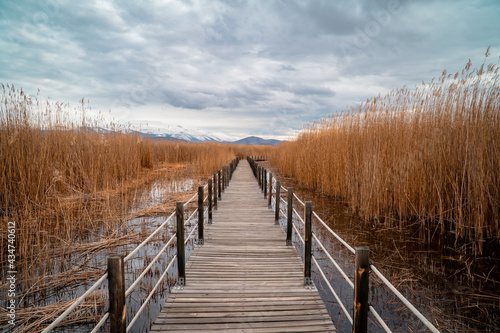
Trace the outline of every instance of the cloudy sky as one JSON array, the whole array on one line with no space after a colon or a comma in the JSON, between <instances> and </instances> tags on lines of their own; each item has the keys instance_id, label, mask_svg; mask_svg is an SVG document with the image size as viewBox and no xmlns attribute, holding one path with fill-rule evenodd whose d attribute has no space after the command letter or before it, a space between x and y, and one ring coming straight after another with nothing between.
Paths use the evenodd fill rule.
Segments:
<instances>
[{"instance_id":1,"label":"cloudy sky","mask_svg":"<svg viewBox=\"0 0 500 333\"><path fill-rule=\"evenodd\" d=\"M500 1L496 0L344 0L265 0L259 1L219 0L116 1L22 0L16 1L0 0L0 82L13 84L32 95L40 88L42 97L68 103L75 107L83 96L94 111L101 110L124 123L167 123L240 137L251 135L280 138L290 136L304 124L347 108L368 98L404 85L411 86L440 75L444 68L451 72L460 71L470 58L474 65L480 65L489 44L495 64L500 54Z\"/></svg>"}]
</instances>

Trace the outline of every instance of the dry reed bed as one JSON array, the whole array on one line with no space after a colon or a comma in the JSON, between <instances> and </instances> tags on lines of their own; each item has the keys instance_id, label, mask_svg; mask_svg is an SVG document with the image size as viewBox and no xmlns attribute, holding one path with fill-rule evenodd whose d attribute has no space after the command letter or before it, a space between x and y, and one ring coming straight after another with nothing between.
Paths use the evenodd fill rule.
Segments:
<instances>
[{"instance_id":1,"label":"dry reed bed","mask_svg":"<svg viewBox=\"0 0 500 333\"><path fill-rule=\"evenodd\" d=\"M438 79L413 89L397 89L384 96L375 97L339 115L334 115L306 126L296 140L282 144L272 154L272 162L286 175L296 178L302 185L343 199L362 217L383 225L402 229L418 227L421 236L429 240L451 238L455 246L461 245L480 253L488 246L496 247L500 236L500 106L499 67L494 64L472 70L470 60L463 71L454 75L444 72Z\"/></svg>"},{"instance_id":2,"label":"dry reed bed","mask_svg":"<svg viewBox=\"0 0 500 333\"><path fill-rule=\"evenodd\" d=\"M141 138L114 124L105 124L102 119L75 121L75 116L66 105L59 103L42 103L38 98L30 98L21 90L1 84L3 89L0 108L0 218L4 227L8 221L16 221L16 250L19 287L21 291L28 291L30 283L65 269L62 263L71 268L71 255L88 251L90 247L113 247L125 240L118 230L126 230L126 220L132 217L163 213L170 207L171 201L147 209L142 194L148 185L157 181L166 181L180 177L189 177L201 182L230 161L238 154L267 154L270 148L258 148L212 143L197 144L156 140ZM1 238L0 256L3 275L7 256L7 240L5 232ZM133 212L139 202L143 209ZM96 242L87 248L85 242Z\"/></svg>"}]
</instances>

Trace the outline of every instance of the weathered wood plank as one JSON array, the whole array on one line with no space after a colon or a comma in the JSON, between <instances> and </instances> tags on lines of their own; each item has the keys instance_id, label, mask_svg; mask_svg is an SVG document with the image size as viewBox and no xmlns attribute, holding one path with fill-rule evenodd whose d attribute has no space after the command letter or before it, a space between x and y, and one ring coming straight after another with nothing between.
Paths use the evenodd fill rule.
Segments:
<instances>
[{"instance_id":1,"label":"weathered wood plank","mask_svg":"<svg viewBox=\"0 0 500 333\"><path fill-rule=\"evenodd\" d=\"M317 291L304 288L303 264L296 250L285 245L286 235L280 227L274 224L275 215L269 208L247 162L243 160L233 175L232 183L223 191L222 198L212 216L212 224L206 226L204 232L204 245L196 247L186 265L186 284L183 290L173 290L152 328L152 332L219 332L223 331L244 332L335 332L335 329L324 304Z\"/></svg>"}]
</instances>

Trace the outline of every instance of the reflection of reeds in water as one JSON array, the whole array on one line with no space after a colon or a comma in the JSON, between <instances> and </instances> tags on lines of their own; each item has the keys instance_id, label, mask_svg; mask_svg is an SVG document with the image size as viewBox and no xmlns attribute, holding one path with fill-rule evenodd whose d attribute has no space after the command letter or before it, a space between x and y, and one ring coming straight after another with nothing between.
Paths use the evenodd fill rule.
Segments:
<instances>
[{"instance_id":1,"label":"reflection of reeds in water","mask_svg":"<svg viewBox=\"0 0 500 333\"><path fill-rule=\"evenodd\" d=\"M295 178L303 185L345 199L353 211L357 211L361 217L374 220L381 224L402 229L418 227L423 238L432 239L451 236L456 245L472 243L475 251L481 252L491 243L497 244L500 232L500 105L499 68L493 64L472 71L470 62L460 74L448 75L445 70L440 78L413 90L404 88L395 90L384 97L375 97L339 116L334 115L306 127L295 141L285 143L272 153L272 161L284 174Z\"/></svg>"},{"instance_id":2,"label":"reflection of reeds in water","mask_svg":"<svg viewBox=\"0 0 500 333\"><path fill-rule=\"evenodd\" d=\"M8 221L16 221L16 247L18 279L20 295L35 295L30 300L47 300L47 305L53 300L49 294L61 287L49 284L47 277L61 272L82 269L93 271L97 264L89 264L86 258L93 258L99 250L112 248L129 243L127 219L132 217L163 214L170 210L170 204L177 200L181 201L195 192L190 191L177 196L171 196L157 206L147 209L146 205L150 203L143 195L145 188L155 182L187 177L198 180L206 178L233 159L238 154L268 154L271 148L250 147L210 143L199 144L162 141L141 138L131 134L114 124L104 124L103 120L85 120L86 127L77 125L64 105L57 103L43 103L39 100L30 98L21 90L2 85L3 90L0 107L0 218L5 229ZM3 276L6 274L7 248L7 232L1 236L0 256ZM64 286L68 277L60 276L58 286Z\"/></svg>"}]
</instances>

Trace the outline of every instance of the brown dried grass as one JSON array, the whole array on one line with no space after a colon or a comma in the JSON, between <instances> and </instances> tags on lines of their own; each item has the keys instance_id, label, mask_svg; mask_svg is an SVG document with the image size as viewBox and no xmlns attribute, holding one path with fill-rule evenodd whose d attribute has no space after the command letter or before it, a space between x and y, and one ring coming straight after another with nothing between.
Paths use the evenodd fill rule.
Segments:
<instances>
[{"instance_id":1,"label":"brown dried grass","mask_svg":"<svg viewBox=\"0 0 500 333\"><path fill-rule=\"evenodd\" d=\"M305 127L296 140L282 144L272 154L271 161L287 176L294 177L304 186L342 198L363 218L372 220L380 225L408 229L418 226L422 238L433 239L452 238L455 245L467 244L480 253L487 241L498 242L500 235L500 111L499 67L495 65L484 66L472 70L470 61L462 72L451 75L444 71L441 77L414 89L397 89L384 96L372 98L340 115L334 115Z\"/></svg>"},{"instance_id":2,"label":"brown dried grass","mask_svg":"<svg viewBox=\"0 0 500 333\"><path fill-rule=\"evenodd\" d=\"M267 148L256 148L216 143L190 143L155 140L138 137L113 122L108 124L102 119L85 119L76 121L74 112L61 103L44 103L37 98L30 98L20 89L1 84L3 89L0 105L0 219L5 230L8 221L16 221L16 252L20 283L28 284L38 277L53 274L56 255L63 249L64 254L70 256L76 245L80 244L88 235L93 235L93 242L117 237L116 232L130 217L164 213L172 207L167 203L161 206L146 208L139 212L130 212L140 199L145 187L152 182L187 177L197 180L205 179L240 154L247 152L257 154L263 153ZM0 236L0 256L3 273L7 257L7 232ZM83 115L86 107L82 100Z\"/></svg>"}]
</instances>

